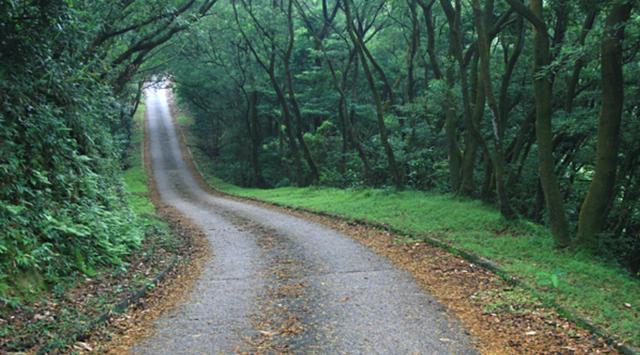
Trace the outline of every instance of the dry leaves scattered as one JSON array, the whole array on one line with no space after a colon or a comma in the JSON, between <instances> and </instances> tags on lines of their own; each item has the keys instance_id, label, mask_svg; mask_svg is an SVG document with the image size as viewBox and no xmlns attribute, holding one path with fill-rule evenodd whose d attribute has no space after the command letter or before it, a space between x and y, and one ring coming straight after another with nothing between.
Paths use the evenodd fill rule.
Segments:
<instances>
[{"instance_id":1,"label":"dry leaves scattered","mask_svg":"<svg viewBox=\"0 0 640 355\"><path fill-rule=\"evenodd\" d=\"M421 241L411 241L384 230L356 223L342 221L310 213L285 209L254 201L253 203L285 211L290 214L328 226L349 236L381 255L386 257L399 268L408 271L415 279L419 285L431 294L453 314L457 317L473 337L482 353L493 354L554 354L558 353L581 354L614 354L618 352L607 344L604 339L595 336L558 315L555 310L546 308L525 291L509 284L491 272L449 252Z\"/></svg>"}]
</instances>

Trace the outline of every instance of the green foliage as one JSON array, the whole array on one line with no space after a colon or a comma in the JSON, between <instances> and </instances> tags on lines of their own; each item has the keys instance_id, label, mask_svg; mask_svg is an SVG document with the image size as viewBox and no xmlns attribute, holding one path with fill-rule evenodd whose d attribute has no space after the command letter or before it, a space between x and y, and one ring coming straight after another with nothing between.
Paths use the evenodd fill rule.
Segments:
<instances>
[{"instance_id":1,"label":"green foliage","mask_svg":"<svg viewBox=\"0 0 640 355\"><path fill-rule=\"evenodd\" d=\"M101 82L76 49L83 48L87 40L77 29L81 26L71 3L54 1L42 6L24 2L3 3L0 18L0 36L3 40L0 49L0 97L2 101L0 112L0 215L0 297L4 300L39 291L45 285L77 272L92 274L103 265L121 264L123 256L139 245L143 234L124 200L120 176L120 156L126 140L126 126L122 126L122 108L105 83Z\"/></svg>"}]
</instances>

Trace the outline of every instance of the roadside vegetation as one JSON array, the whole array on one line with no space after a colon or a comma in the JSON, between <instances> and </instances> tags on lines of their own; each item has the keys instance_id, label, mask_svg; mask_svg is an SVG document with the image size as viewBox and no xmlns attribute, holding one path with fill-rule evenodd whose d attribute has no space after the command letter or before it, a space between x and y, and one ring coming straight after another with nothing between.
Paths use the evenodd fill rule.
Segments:
<instances>
[{"instance_id":1,"label":"roadside vegetation","mask_svg":"<svg viewBox=\"0 0 640 355\"><path fill-rule=\"evenodd\" d=\"M7 310L36 299L43 293L62 288L74 278L95 277L104 269L125 267L127 258L140 252L147 226L134 212L144 205L128 205L121 175L128 162L134 113L141 98L143 82L149 79L151 73L140 74L150 54L208 11L215 1L193 1L177 9L165 1L88 2L55 0L47 2L20 0L0 2L0 154L0 303L2 320Z\"/></svg>"},{"instance_id":2,"label":"roadside vegetation","mask_svg":"<svg viewBox=\"0 0 640 355\"><path fill-rule=\"evenodd\" d=\"M89 274L77 272L60 279L50 292L45 288L30 293L28 298L22 298L19 303L11 305L6 304L1 308L2 320L0 324L0 353L11 352L33 351L42 353L57 352L74 352L92 350L91 345L85 341L90 337L108 339L112 330L104 327L109 319L126 310L130 303L135 303L145 289L155 287L156 278L172 268L178 254L184 246L184 240L175 237L166 221L157 216L147 184L147 176L142 158L144 106L140 105L134 117L130 149L128 153L127 167L121 174L126 204L133 211L130 223L142 231L143 237L132 253L122 257L122 261L116 265L99 267Z\"/></svg>"}]
</instances>

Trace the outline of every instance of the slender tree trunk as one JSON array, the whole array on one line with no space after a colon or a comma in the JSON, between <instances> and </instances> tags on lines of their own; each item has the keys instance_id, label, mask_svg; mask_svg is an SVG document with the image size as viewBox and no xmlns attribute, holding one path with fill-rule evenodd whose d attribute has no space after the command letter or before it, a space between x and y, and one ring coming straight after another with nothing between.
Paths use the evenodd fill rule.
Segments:
<instances>
[{"instance_id":1,"label":"slender tree trunk","mask_svg":"<svg viewBox=\"0 0 640 355\"><path fill-rule=\"evenodd\" d=\"M444 125L446 138L449 173L449 180L452 191L458 191L461 183L461 176L462 154L459 147L458 140L457 114L455 108L453 89L455 78L455 70L451 64L446 71L446 79L448 85L443 104L443 111L445 115ZM433 20L432 9L434 0L427 3L423 0L419 0L418 2L422 8L427 30L427 51L432 70L435 78L441 80L443 77L435 50L435 30ZM453 44L450 43L449 53L453 53Z\"/></svg>"},{"instance_id":2,"label":"slender tree trunk","mask_svg":"<svg viewBox=\"0 0 640 355\"><path fill-rule=\"evenodd\" d=\"M501 125L503 129L507 126L507 120L510 110L510 106L508 94L512 76L524 47L524 21L520 16L517 25L517 30L518 34L514 49L506 64L505 71L502 78L499 95L499 110L501 118Z\"/></svg>"},{"instance_id":3,"label":"slender tree trunk","mask_svg":"<svg viewBox=\"0 0 640 355\"><path fill-rule=\"evenodd\" d=\"M552 85L548 75L545 71L551 60L549 40L546 27L534 26L534 89L536 105L536 136L537 142L540 180L545 199L552 231L557 247L563 248L569 246L570 241L564 203L557 178L554 172L554 160L552 146L552 125L551 121L552 109ZM530 0L532 14L543 24L543 0Z\"/></svg>"},{"instance_id":4,"label":"slender tree trunk","mask_svg":"<svg viewBox=\"0 0 640 355\"><path fill-rule=\"evenodd\" d=\"M289 98L295 119L296 119L295 132L304 157L309 167L311 176L311 182L316 184L319 180L319 172L314 160L304 139L303 128L304 130L302 116L293 86L293 80L290 68L290 59L294 47L295 35L293 27L292 10L293 4L293 0L289 0L287 8L288 43L288 46L285 52L284 59L284 69Z\"/></svg>"},{"instance_id":5,"label":"slender tree trunk","mask_svg":"<svg viewBox=\"0 0 640 355\"><path fill-rule=\"evenodd\" d=\"M435 78L439 80L442 79L443 75L441 71L437 55L435 49L435 29L434 27L432 10L435 0L431 0L428 4L423 0L417 0L423 10L423 16L425 20L425 25L427 29L427 52L433 73Z\"/></svg>"},{"instance_id":6,"label":"slender tree trunk","mask_svg":"<svg viewBox=\"0 0 640 355\"><path fill-rule=\"evenodd\" d=\"M447 68L447 81L448 85L446 93L444 110L446 115L445 122L445 131L447 143L449 170L450 183L452 191L458 191L460 188L462 180L462 176L461 176L463 157L458 144L458 120L455 108L453 89L454 73L454 69L452 65Z\"/></svg>"},{"instance_id":7,"label":"slender tree trunk","mask_svg":"<svg viewBox=\"0 0 640 355\"><path fill-rule=\"evenodd\" d=\"M415 97L415 81L414 77L415 59L418 50L420 33L419 28L419 22L417 14L417 4L416 0L407 0L410 12L412 30L408 48L406 61L407 69L407 79L405 91L406 103L412 102Z\"/></svg>"},{"instance_id":8,"label":"slender tree trunk","mask_svg":"<svg viewBox=\"0 0 640 355\"><path fill-rule=\"evenodd\" d=\"M359 135L354 128L356 116L356 114L353 103L350 107L345 106L346 113L348 111L347 119L350 135L363 165L363 176L365 183L371 183L372 181L371 168L365 151L360 141ZM354 67L351 88L351 103L356 102L358 97L359 69L359 56L356 48L354 46ZM345 72L342 79L346 89L346 83L347 77ZM346 90L344 93L346 102Z\"/></svg>"},{"instance_id":9,"label":"slender tree trunk","mask_svg":"<svg viewBox=\"0 0 640 355\"><path fill-rule=\"evenodd\" d=\"M485 89L483 85L477 86L478 66L478 56L474 56L472 75L472 87L476 86L476 90L471 90L475 93L474 98L474 103L470 118L465 120L465 130L464 137L465 145L462 157L461 174L461 181L458 193L464 196L472 196L475 190L475 167L478 153L479 140L474 137L474 125L479 124L482 119L484 112L485 98Z\"/></svg>"},{"instance_id":10,"label":"slender tree trunk","mask_svg":"<svg viewBox=\"0 0 640 355\"><path fill-rule=\"evenodd\" d=\"M458 65L460 83L462 94L463 114L465 129L464 143L465 143L461 167L461 181L458 193L467 196L472 195L475 187L474 180L474 176L477 148L479 143L474 132L474 125L469 92L467 70L463 50L464 41L461 20L462 5L460 0L454 0L455 7L452 6L450 0L440 0L440 4L447 18L450 32L450 52L455 59Z\"/></svg>"},{"instance_id":11,"label":"slender tree trunk","mask_svg":"<svg viewBox=\"0 0 640 355\"><path fill-rule=\"evenodd\" d=\"M353 124L347 108L347 100L345 88L348 77L349 68L352 64L351 61L354 61L356 76L357 74L357 62L358 60L354 49L353 57L349 56L349 63L347 63L347 68L343 72L342 80L339 81L335 70L331 61L325 53L325 57L331 72L334 83L340 95L339 108L339 114L343 119L345 127L344 128L347 139L352 143L363 165L363 177L365 182L368 182L370 178L371 170L367 157L361 144L359 139L356 135L353 128Z\"/></svg>"},{"instance_id":12,"label":"slender tree trunk","mask_svg":"<svg viewBox=\"0 0 640 355\"><path fill-rule=\"evenodd\" d=\"M289 65L285 63L285 69L289 100L290 101L296 123L295 128L295 133L299 144L302 149L303 156L309 167L311 176L311 182L316 184L319 180L319 172L311 153L304 139L302 115L295 94L293 87L292 77L289 69Z\"/></svg>"},{"instance_id":13,"label":"slender tree trunk","mask_svg":"<svg viewBox=\"0 0 640 355\"><path fill-rule=\"evenodd\" d=\"M490 201L494 195L493 196L493 191L495 179L493 165L490 157L484 156L484 167L485 173L481 191L481 198L485 201Z\"/></svg>"},{"instance_id":14,"label":"slender tree trunk","mask_svg":"<svg viewBox=\"0 0 640 355\"><path fill-rule=\"evenodd\" d=\"M293 131L293 125L291 119L291 113L290 113L286 98L278 82L274 72L270 71L269 73L270 81L282 110L282 114L284 121L285 129L285 133L287 137L293 158L294 162L294 166L296 173L296 178L298 185L305 185L300 152Z\"/></svg>"},{"instance_id":15,"label":"slender tree trunk","mask_svg":"<svg viewBox=\"0 0 640 355\"><path fill-rule=\"evenodd\" d=\"M365 61L368 59L367 65L371 64L373 68L378 74L383 83L383 88L381 98L381 102L384 102L383 108L393 107L396 103L395 92L393 91L394 87L391 83L387 76L382 67L377 61L364 42L365 33L357 32L354 27L352 27L354 35L355 35L361 45L360 48L360 52L366 57ZM374 72L370 70L371 74ZM372 76L373 79L373 73Z\"/></svg>"},{"instance_id":16,"label":"slender tree trunk","mask_svg":"<svg viewBox=\"0 0 640 355\"><path fill-rule=\"evenodd\" d=\"M493 92L492 81L490 70L490 43L488 30L490 18L493 14L493 0L487 0L485 8L480 8L479 0L473 0L474 14L478 35L478 51L480 59L480 77L491 113L493 137L493 154L489 153L488 157L491 161L493 165L498 200L501 213L505 218L513 218L515 215L511 208L505 184L505 162L503 146L504 119L501 115L501 111Z\"/></svg>"},{"instance_id":17,"label":"slender tree trunk","mask_svg":"<svg viewBox=\"0 0 640 355\"><path fill-rule=\"evenodd\" d=\"M347 29L349 36L360 56L364 73L370 88L373 98L376 111L378 128L381 142L385 151L389 168L393 176L396 187L400 188L404 187L404 176L396 161L394 153L389 141L386 128L384 121L384 111L381 98L377 88L365 54L364 45L361 40L356 34L353 27L353 21L350 10L349 0L344 0L344 7L347 23Z\"/></svg>"},{"instance_id":18,"label":"slender tree trunk","mask_svg":"<svg viewBox=\"0 0 640 355\"><path fill-rule=\"evenodd\" d=\"M252 90L248 96L248 104L247 121L252 145L251 150L251 157L255 186L262 188L267 186L262 175L259 162L260 136L260 129L257 110L258 94L256 90Z\"/></svg>"},{"instance_id":19,"label":"slender tree trunk","mask_svg":"<svg viewBox=\"0 0 640 355\"><path fill-rule=\"evenodd\" d=\"M615 189L620 128L624 101L624 82L622 66L623 49L622 44L624 37L625 23L629 19L632 6L631 0L613 5L606 19L603 38L601 44L601 70L602 102L599 118L595 170L589 189L581 208L579 217L577 243L582 246L590 248L596 247L598 234L604 229L611 201L612 201Z\"/></svg>"},{"instance_id":20,"label":"slender tree trunk","mask_svg":"<svg viewBox=\"0 0 640 355\"><path fill-rule=\"evenodd\" d=\"M585 64L586 64L584 59L581 55L576 61L573 68L572 73L567 82L567 92L565 100L565 111L572 112L573 108L573 102L575 98L577 86L580 76L580 74ZM598 12L597 10L593 10L587 15L578 42L579 45L583 46L587 36L593 25Z\"/></svg>"}]
</instances>

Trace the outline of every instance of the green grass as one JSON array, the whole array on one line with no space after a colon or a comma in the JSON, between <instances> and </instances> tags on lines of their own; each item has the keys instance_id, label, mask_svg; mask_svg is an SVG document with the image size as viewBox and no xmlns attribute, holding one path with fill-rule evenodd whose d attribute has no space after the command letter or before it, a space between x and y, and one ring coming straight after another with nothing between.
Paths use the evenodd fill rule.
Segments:
<instances>
[{"instance_id":1,"label":"green grass","mask_svg":"<svg viewBox=\"0 0 640 355\"><path fill-rule=\"evenodd\" d=\"M144 132L142 128L144 125L144 116L145 108L144 104L140 104L134 116L134 123L136 127L133 132L131 144L131 150L128 158L129 165L128 169L124 171L123 176L128 203L137 215L154 214L155 209L149 198L149 190L147 184L147 176L142 159L142 155Z\"/></svg>"},{"instance_id":2,"label":"green grass","mask_svg":"<svg viewBox=\"0 0 640 355\"><path fill-rule=\"evenodd\" d=\"M220 190L235 195L254 198L275 203L385 224L409 234L435 237L450 244L456 248L488 259L500 265L501 269L529 285L543 302L556 303L587 320L631 346L640 347L640 281L618 266L613 265L586 254L564 252L554 249L550 232L544 228L526 221L508 222L503 219L497 210L478 201L465 200L449 195L442 195L416 191L395 191L371 189L349 190L316 187L302 188L290 187L271 189L252 189L242 188L226 183L215 177L208 159L196 149L192 149L195 159L211 185ZM633 305L630 310L624 303Z\"/></svg>"}]
</instances>

